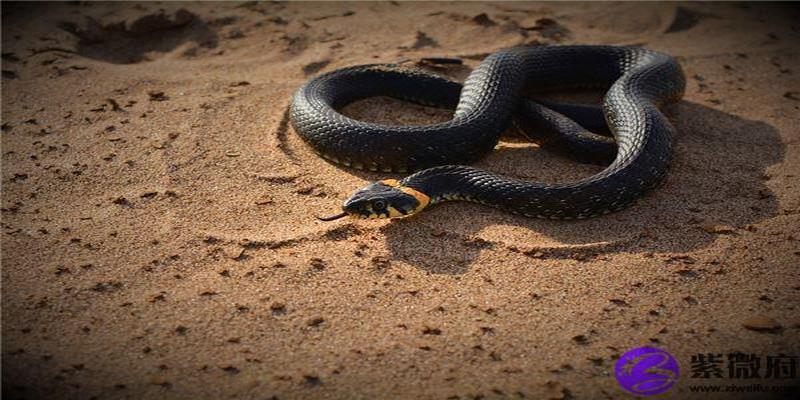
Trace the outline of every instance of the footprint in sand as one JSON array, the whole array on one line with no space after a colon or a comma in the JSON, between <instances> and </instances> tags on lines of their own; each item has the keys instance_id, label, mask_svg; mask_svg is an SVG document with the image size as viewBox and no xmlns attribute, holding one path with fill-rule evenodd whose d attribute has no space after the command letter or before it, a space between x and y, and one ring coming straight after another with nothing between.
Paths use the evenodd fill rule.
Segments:
<instances>
[{"instance_id":1,"label":"footprint in sand","mask_svg":"<svg viewBox=\"0 0 800 400\"><path fill-rule=\"evenodd\" d=\"M183 9L170 14L162 10L121 21L102 21L89 17L82 23L62 22L60 28L75 35L77 39L76 52L82 56L116 64L129 64L156 59L188 42L196 42L200 48L208 49L215 48L218 42L217 35L205 22L192 13ZM186 50L196 55L197 48Z\"/></svg>"}]
</instances>

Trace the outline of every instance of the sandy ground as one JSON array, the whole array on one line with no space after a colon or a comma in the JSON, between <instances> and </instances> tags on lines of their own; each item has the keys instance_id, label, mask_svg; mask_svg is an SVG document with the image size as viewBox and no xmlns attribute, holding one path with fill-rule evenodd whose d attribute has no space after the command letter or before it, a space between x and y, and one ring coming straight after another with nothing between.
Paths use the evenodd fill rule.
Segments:
<instances>
[{"instance_id":1,"label":"sandy ground","mask_svg":"<svg viewBox=\"0 0 800 400\"><path fill-rule=\"evenodd\" d=\"M17 6L2 4L2 393L9 398L87 399L122 398L625 398L612 373L615 360L630 348L650 344L674 354L684 374L667 398L738 398L742 395L692 395L689 384L754 382L690 379L689 358L698 353L800 354L800 195L800 118L800 28L797 7L742 4L533 4L525 3L353 4L70 4ZM439 71L461 79L485 54L513 44L637 43L678 56L689 79L685 100L667 110L678 131L675 163L666 185L624 212L582 222L529 220L472 204L446 203L409 220L319 222L312 216L336 211L344 198L367 181L390 177L338 168L316 157L288 125L285 114L292 92L312 75L349 65L436 56L461 57L467 66ZM478 165L509 175L550 182L587 176L600 168L577 164L510 137ZM448 112L377 98L349 106L344 112L365 120L421 124L446 119Z\"/></svg>"}]
</instances>

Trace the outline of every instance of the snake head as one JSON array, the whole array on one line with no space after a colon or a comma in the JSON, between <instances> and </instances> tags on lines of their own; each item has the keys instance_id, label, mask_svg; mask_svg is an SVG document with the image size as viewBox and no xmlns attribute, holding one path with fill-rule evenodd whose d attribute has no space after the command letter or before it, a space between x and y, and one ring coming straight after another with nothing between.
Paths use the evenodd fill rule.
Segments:
<instances>
[{"instance_id":1,"label":"snake head","mask_svg":"<svg viewBox=\"0 0 800 400\"><path fill-rule=\"evenodd\" d=\"M397 180L385 180L372 183L357 191L343 203L343 213L333 217L319 219L325 220L336 219L348 215L356 218L371 219L405 217L421 211L429 202L428 196L414 189L400 185Z\"/></svg>"}]
</instances>

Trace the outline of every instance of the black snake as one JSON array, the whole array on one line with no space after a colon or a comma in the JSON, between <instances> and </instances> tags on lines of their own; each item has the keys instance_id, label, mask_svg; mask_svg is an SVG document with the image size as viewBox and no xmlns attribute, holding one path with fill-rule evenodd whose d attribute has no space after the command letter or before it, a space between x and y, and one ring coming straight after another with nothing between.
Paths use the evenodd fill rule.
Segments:
<instances>
[{"instance_id":1,"label":"black snake","mask_svg":"<svg viewBox=\"0 0 800 400\"><path fill-rule=\"evenodd\" d=\"M293 127L318 154L337 164L373 171L398 172L417 172L401 180L386 180L373 183L358 191L344 203L343 213L323 220L330 220L348 215L365 218L401 217L413 214L432 204L449 200L472 201L531 217L558 219L587 218L622 209L661 183L667 171L672 155L674 129L658 107L681 99L685 85L684 74L675 59L665 54L636 47L598 46L511 47L488 56L471 73L463 85L423 71L384 64L365 65L340 69L314 78L296 92L290 110ZM564 184L548 184L519 180L467 166L492 150L513 119L527 130L537 134L543 143L564 150L581 160L611 162L606 169L586 179ZM447 122L421 126L391 126L357 121L342 115L336 109L356 100L381 95L433 106L455 108L453 118ZM532 101L523 97L521 93L565 88L607 88L602 107ZM613 138L596 134L605 128Z\"/></svg>"}]
</instances>

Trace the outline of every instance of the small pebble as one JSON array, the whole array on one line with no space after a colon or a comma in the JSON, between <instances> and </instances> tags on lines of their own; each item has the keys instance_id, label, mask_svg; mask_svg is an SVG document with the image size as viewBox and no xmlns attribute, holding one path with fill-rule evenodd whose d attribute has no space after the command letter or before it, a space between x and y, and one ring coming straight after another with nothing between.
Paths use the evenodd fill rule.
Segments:
<instances>
[{"instance_id":1,"label":"small pebble","mask_svg":"<svg viewBox=\"0 0 800 400\"><path fill-rule=\"evenodd\" d=\"M742 324L745 328L756 331L760 331L767 332L780 330L782 326L778 322L771 318L766 316L760 315L755 315L745 320Z\"/></svg>"},{"instance_id":2,"label":"small pebble","mask_svg":"<svg viewBox=\"0 0 800 400\"><path fill-rule=\"evenodd\" d=\"M705 224L701 225L701 229L707 233L722 234L730 234L735 233L735 229L731 226L722 224Z\"/></svg>"}]
</instances>

